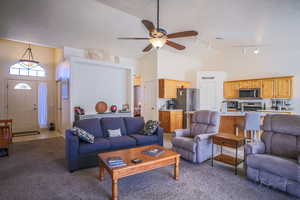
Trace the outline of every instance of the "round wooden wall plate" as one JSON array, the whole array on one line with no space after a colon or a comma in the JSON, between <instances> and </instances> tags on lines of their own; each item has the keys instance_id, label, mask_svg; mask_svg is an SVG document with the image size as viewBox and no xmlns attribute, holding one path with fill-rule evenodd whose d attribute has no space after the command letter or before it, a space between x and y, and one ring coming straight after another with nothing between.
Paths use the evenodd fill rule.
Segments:
<instances>
[{"instance_id":1,"label":"round wooden wall plate","mask_svg":"<svg viewBox=\"0 0 300 200\"><path fill-rule=\"evenodd\" d=\"M107 111L108 107L106 103L102 101L100 101L96 104L95 109L97 113L103 113Z\"/></svg>"}]
</instances>

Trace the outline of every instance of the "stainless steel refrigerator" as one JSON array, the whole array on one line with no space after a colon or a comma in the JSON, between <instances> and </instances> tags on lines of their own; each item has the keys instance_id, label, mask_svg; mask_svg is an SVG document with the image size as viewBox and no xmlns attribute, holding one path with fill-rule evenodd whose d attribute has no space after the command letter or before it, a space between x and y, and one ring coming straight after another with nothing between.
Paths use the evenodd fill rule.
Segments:
<instances>
[{"instance_id":1,"label":"stainless steel refrigerator","mask_svg":"<svg viewBox=\"0 0 300 200\"><path fill-rule=\"evenodd\" d=\"M177 91L176 108L179 109L183 109L184 113L183 127L185 128L189 128L189 123L190 125L189 118L189 114L191 111L195 111L200 109L200 91L199 89L191 88L178 88Z\"/></svg>"}]
</instances>

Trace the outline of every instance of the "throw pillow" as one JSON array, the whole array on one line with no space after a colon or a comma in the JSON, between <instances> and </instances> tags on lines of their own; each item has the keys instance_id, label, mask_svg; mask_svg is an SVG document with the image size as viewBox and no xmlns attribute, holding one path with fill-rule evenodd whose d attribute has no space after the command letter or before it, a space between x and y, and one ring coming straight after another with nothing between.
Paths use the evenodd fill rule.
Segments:
<instances>
[{"instance_id":1,"label":"throw pillow","mask_svg":"<svg viewBox=\"0 0 300 200\"><path fill-rule=\"evenodd\" d=\"M77 127L74 127L72 130L73 134L78 136L81 140L92 144L93 142L94 144L94 139L95 137L93 135L82 129Z\"/></svg>"},{"instance_id":2,"label":"throw pillow","mask_svg":"<svg viewBox=\"0 0 300 200\"><path fill-rule=\"evenodd\" d=\"M159 122L157 121L149 120L145 125L143 130L139 133L141 134L150 136L153 135L154 135L154 134L159 126Z\"/></svg>"},{"instance_id":3,"label":"throw pillow","mask_svg":"<svg viewBox=\"0 0 300 200\"><path fill-rule=\"evenodd\" d=\"M121 129L117 129L113 130L109 129L107 130L109 134L109 137L117 137L121 136Z\"/></svg>"}]
</instances>

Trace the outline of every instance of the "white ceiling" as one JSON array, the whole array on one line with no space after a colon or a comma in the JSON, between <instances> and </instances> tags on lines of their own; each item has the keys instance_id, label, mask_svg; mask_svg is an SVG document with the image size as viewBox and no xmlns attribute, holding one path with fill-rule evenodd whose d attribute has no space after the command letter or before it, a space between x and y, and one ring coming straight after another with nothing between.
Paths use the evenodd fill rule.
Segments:
<instances>
[{"instance_id":1,"label":"white ceiling","mask_svg":"<svg viewBox=\"0 0 300 200\"><path fill-rule=\"evenodd\" d=\"M48 0L2 0L0 10L0 37L32 42L61 47L66 46L78 48L94 48L105 49L118 55L129 56L136 56L141 54L141 50L147 45L147 41L118 41L115 37L124 36L147 36L147 32L140 22L140 19L148 19L155 22L156 8L156 0ZM197 30L200 34L199 38L181 39L176 41L187 46L186 54L198 55L206 51L207 42L210 41L213 47L217 49L239 44L269 44L273 47L293 46L297 49L300 45L300 0L294 0L170 0L161 0L161 27L167 29L168 33L187 30ZM223 41L215 41L216 35L225 38Z\"/></svg>"}]
</instances>

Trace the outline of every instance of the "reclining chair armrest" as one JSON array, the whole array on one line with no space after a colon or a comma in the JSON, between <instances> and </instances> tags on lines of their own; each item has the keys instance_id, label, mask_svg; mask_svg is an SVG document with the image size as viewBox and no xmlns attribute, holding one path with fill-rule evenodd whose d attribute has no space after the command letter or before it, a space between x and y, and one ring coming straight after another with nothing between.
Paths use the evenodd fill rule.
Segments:
<instances>
[{"instance_id":1,"label":"reclining chair armrest","mask_svg":"<svg viewBox=\"0 0 300 200\"><path fill-rule=\"evenodd\" d=\"M246 144L244 148L245 148L245 155L256 154L264 154L265 152L265 144L263 142L259 141L254 143L248 144Z\"/></svg>"},{"instance_id":2,"label":"reclining chair armrest","mask_svg":"<svg viewBox=\"0 0 300 200\"><path fill-rule=\"evenodd\" d=\"M195 136L194 138L194 142L198 142L209 139L214 135L217 135L217 133L208 133L204 134L200 134Z\"/></svg>"},{"instance_id":3,"label":"reclining chair armrest","mask_svg":"<svg viewBox=\"0 0 300 200\"><path fill-rule=\"evenodd\" d=\"M174 131L173 134L174 137L178 137L189 136L190 134L190 129L178 129Z\"/></svg>"}]
</instances>

